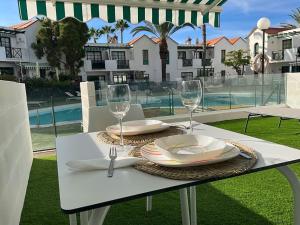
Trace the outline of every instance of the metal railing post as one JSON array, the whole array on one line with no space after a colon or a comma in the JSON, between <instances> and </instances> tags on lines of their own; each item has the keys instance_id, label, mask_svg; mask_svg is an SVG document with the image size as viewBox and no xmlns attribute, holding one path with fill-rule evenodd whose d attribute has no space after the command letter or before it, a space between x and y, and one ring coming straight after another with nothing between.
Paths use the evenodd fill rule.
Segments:
<instances>
[{"instance_id":1,"label":"metal railing post","mask_svg":"<svg viewBox=\"0 0 300 225\"><path fill-rule=\"evenodd\" d=\"M36 111L36 118L37 126L39 129L40 125L40 119L39 112L39 108L37 108ZM38 105L38 107L39 107L39 106Z\"/></svg>"},{"instance_id":2,"label":"metal railing post","mask_svg":"<svg viewBox=\"0 0 300 225\"><path fill-rule=\"evenodd\" d=\"M169 100L169 115L172 115L172 109L171 98L171 94L170 90L168 90Z\"/></svg>"},{"instance_id":3,"label":"metal railing post","mask_svg":"<svg viewBox=\"0 0 300 225\"><path fill-rule=\"evenodd\" d=\"M229 103L229 108L232 109L232 92L231 94L232 90L232 87L230 82L229 91L229 98L230 102Z\"/></svg>"},{"instance_id":4,"label":"metal railing post","mask_svg":"<svg viewBox=\"0 0 300 225\"><path fill-rule=\"evenodd\" d=\"M204 78L202 75L202 112L204 112L204 106L205 102L204 101L205 97L204 99L205 91L205 85Z\"/></svg>"},{"instance_id":5,"label":"metal railing post","mask_svg":"<svg viewBox=\"0 0 300 225\"><path fill-rule=\"evenodd\" d=\"M255 97L254 102L256 108L257 105L257 85L255 83Z\"/></svg>"},{"instance_id":6,"label":"metal railing post","mask_svg":"<svg viewBox=\"0 0 300 225\"><path fill-rule=\"evenodd\" d=\"M56 125L55 112L54 107L53 96L51 96L51 102L52 116L53 121L54 131L55 137L57 137L57 130Z\"/></svg>"},{"instance_id":7,"label":"metal railing post","mask_svg":"<svg viewBox=\"0 0 300 225\"><path fill-rule=\"evenodd\" d=\"M172 115L176 114L175 113L174 108L174 93L172 87L171 90L171 97L172 111Z\"/></svg>"}]
</instances>

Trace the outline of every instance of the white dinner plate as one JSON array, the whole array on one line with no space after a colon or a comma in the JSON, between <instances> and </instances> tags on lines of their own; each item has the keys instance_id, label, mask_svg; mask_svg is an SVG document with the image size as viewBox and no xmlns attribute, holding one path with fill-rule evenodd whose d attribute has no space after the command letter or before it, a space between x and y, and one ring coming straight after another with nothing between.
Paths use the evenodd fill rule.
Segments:
<instances>
[{"instance_id":1,"label":"white dinner plate","mask_svg":"<svg viewBox=\"0 0 300 225\"><path fill-rule=\"evenodd\" d=\"M200 158L204 160L218 157L218 155L223 154L224 150L226 150L226 144L224 141L211 137L203 135L195 134L196 135L188 134L183 135L175 135L161 138L157 139L154 143L156 147L162 155L166 155L168 158L183 162L189 162L194 161Z\"/></svg>"},{"instance_id":2,"label":"white dinner plate","mask_svg":"<svg viewBox=\"0 0 300 225\"><path fill-rule=\"evenodd\" d=\"M146 159L147 159L152 162L162 166L169 167L187 167L205 165L217 163L225 161L233 158L239 155L240 151L238 148L231 144L227 143L225 149L222 154L219 155L213 158L209 158L203 159L199 158L189 162L183 162L175 160L170 158L165 155L162 155L159 150L154 146L156 145L150 145L152 146L147 145L141 148L141 155Z\"/></svg>"},{"instance_id":3,"label":"white dinner plate","mask_svg":"<svg viewBox=\"0 0 300 225\"><path fill-rule=\"evenodd\" d=\"M137 121L132 121L124 122L123 125L123 135L126 136L130 136L158 132L162 131L169 128L171 126L170 125L158 120L135 120ZM106 128L106 132L116 135L120 135L120 127L118 123L117 125L113 125Z\"/></svg>"}]
</instances>

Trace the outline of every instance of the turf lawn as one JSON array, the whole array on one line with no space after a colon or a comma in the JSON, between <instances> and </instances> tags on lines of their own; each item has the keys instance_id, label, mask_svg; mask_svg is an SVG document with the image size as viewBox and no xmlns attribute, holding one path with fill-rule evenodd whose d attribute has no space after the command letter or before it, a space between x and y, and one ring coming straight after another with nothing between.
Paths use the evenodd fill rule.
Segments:
<instances>
[{"instance_id":1,"label":"turf lawn","mask_svg":"<svg viewBox=\"0 0 300 225\"><path fill-rule=\"evenodd\" d=\"M197 186L198 218L199 224L204 225L266 225L270 224L283 225L290 225L293 221L293 202L290 188L284 177L277 170L273 169L267 171L224 180L204 185ZM54 156L48 156L34 159L33 165L21 221L21 225L57 225L68 224L68 217L60 211L57 180L56 161ZM111 208L105 221L105 225L177 225L181 224L179 197L178 191L175 191L153 196L153 211L146 215L145 212L145 200L144 198L115 205ZM300 123L294 120L284 121L280 129L277 128L278 118L265 118L261 119L253 119L249 126L248 135L279 143L300 149ZM242 133L245 120L235 120L217 123L212 125L222 128ZM300 176L300 164L292 166L293 170Z\"/></svg>"}]
</instances>

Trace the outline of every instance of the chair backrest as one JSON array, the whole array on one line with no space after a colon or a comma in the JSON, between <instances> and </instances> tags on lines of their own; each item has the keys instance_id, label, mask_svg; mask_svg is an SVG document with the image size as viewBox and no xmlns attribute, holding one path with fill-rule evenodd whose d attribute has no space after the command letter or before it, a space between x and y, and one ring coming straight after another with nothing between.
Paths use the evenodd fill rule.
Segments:
<instances>
[{"instance_id":1,"label":"chair backrest","mask_svg":"<svg viewBox=\"0 0 300 225\"><path fill-rule=\"evenodd\" d=\"M300 93L300 73L287 73L286 76L286 105L287 105L292 108L295 108L300 109L300 97L299 99Z\"/></svg>"},{"instance_id":2,"label":"chair backrest","mask_svg":"<svg viewBox=\"0 0 300 225\"><path fill-rule=\"evenodd\" d=\"M0 81L0 224L11 225L19 224L24 201L33 157L28 111L26 96L25 85L13 82L4 81Z\"/></svg>"},{"instance_id":3,"label":"chair backrest","mask_svg":"<svg viewBox=\"0 0 300 225\"><path fill-rule=\"evenodd\" d=\"M109 126L118 123L117 119L112 115L107 106L96 106L96 100L94 82L82 82L80 85L81 91L82 113L82 124L84 132L94 132L98 131L105 130L107 126ZM137 120L141 120L145 118L141 105L137 104L132 104L129 111L125 117L124 116L124 121Z\"/></svg>"}]
</instances>

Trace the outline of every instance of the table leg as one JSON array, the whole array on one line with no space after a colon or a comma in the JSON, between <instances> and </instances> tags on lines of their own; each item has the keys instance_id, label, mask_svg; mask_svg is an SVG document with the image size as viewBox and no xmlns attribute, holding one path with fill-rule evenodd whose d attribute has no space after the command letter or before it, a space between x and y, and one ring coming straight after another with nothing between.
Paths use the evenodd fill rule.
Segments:
<instances>
[{"instance_id":1,"label":"table leg","mask_svg":"<svg viewBox=\"0 0 300 225\"><path fill-rule=\"evenodd\" d=\"M183 188L185 189L180 189L180 197L181 209L182 221L182 225L188 225L192 224L190 223L189 206L188 199L187 188Z\"/></svg>"},{"instance_id":2,"label":"table leg","mask_svg":"<svg viewBox=\"0 0 300 225\"><path fill-rule=\"evenodd\" d=\"M152 196L147 196L146 199L146 211L148 212L152 210Z\"/></svg>"},{"instance_id":3,"label":"table leg","mask_svg":"<svg viewBox=\"0 0 300 225\"><path fill-rule=\"evenodd\" d=\"M294 202L294 224L296 225L300 225L300 185L299 180L296 174L287 166L284 166L276 168L287 178L287 179L291 187L293 192Z\"/></svg>"},{"instance_id":4,"label":"table leg","mask_svg":"<svg viewBox=\"0 0 300 225\"><path fill-rule=\"evenodd\" d=\"M191 188L190 186L190 207L191 221L191 225L197 225L197 210L196 193L196 186L192 186Z\"/></svg>"},{"instance_id":5,"label":"table leg","mask_svg":"<svg viewBox=\"0 0 300 225\"><path fill-rule=\"evenodd\" d=\"M85 212L81 212L80 215L80 225L89 225L89 214L88 213L90 212L86 211Z\"/></svg>"},{"instance_id":6,"label":"table leg","mask_svg":"<svg viewBox=\"0 0 300 225\"><path fill-rule=\"evenodd\" d=\"M70 225L77 225L77 221L76 214L70 214L69 217L69 221Z\"/></svg>"},{"instance_id":7,"label":"table leg","mask_svg":"<svg viewBox=\"0 0 300 225\"><path fill-rule=\"evenodd\" d=\"M108 207L104 207L92 210L91 217L90 215L89 221L89 225L102 225L107 214L110 208L110 206L106 206Z\"/></svg>"}]
</instances>

